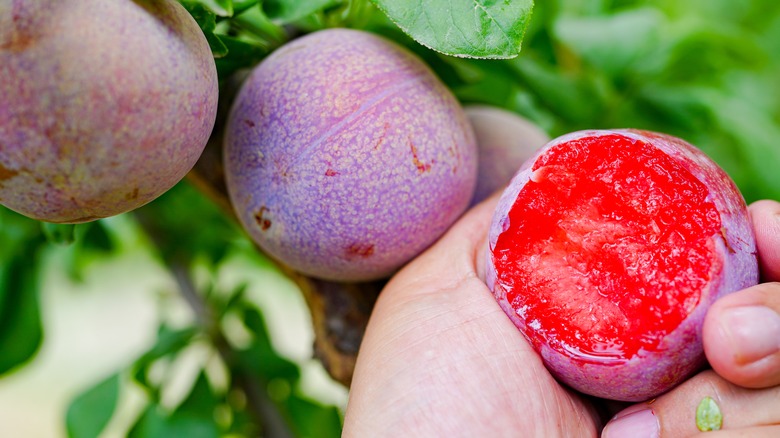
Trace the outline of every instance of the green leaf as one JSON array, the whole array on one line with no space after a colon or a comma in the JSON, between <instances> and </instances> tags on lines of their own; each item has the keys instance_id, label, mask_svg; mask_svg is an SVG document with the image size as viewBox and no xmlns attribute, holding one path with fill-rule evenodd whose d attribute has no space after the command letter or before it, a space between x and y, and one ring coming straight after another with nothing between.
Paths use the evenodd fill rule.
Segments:
<instances>
[{"instance_id":1,"label":"green leaf","mask_svg":"<svg viewBox=\"0 0 780 438\"><path fill-rule=\"evenodd\" d=\"M253 342L265 349L272 349L271 339L267 329L267 326L263 315L259 309L242 303L244 304L243 315L243 319L244 323L253 334L255 338Z\"/></svg>"},{"instance_id":2,"label":"green leaf","mask_svg":"<svg viewBox=\"0 0 780 438\"><path fill-rule=\"evenodd\" d=\"M212 32L213 33L205 33L206 38L212 52L213 56L217 59L221 57L226 56L228 52L228 48L223 42L221 37L216 34Z\"/></svg>"},{"instance_id":3,"label":"green leaf","mask_svg":"<svg viewBox=\"0 0 780 438\"><path fill-rule=\"evenodd\" d=\"M567 17L557 20L553 29L556 37L590 64L611 75L625 74L625 69L644 65L653 60L647 56L659 44L663 16L657 9L649 8L630 10L607 16L589 17Z\"/></svg>"},{"instance_id":4,"label":"green leaf","mask_svg":"<svg viewBox=\"0 0 780 438\"><path fill-rule=\"evenodd\" d=\"M182 6L186 9L204 32L213 32L216 27L216 14L208 8L198 1L189 0L187 1L181 1Z\"/></svg>"},{"instance_id":5,"label":"green leaf","mask_svg":"<svg viewBox=\"0 0 780 438\"><path fill-rule=\"evenodd\" d=\"M214 32L216 25L216 14L202 4L194 1L182 1L181 3L192 16L198 24L203 32L208 42L214 57L217 58L227 55L227 48L218 36Z\"/></svg>"},{"instance_id":6,"label":"green leaf","mask_svg":"<svg viewBox=\"0 0 780 438\"><path fill-rule=\"evenodd\" d=\"M41 239L42 233L41 222L26 217L0 205L0 262L16 257L20 256L21 246L26 246L34 239Z\"/></svg>"},{"instance_id":7,"label":"green leaf","mask_svg":"<svg viewBox=\"0 0 780 438\"><path fill-rule=\"evenodd\" d=\"M719 125L741 145L740 149L752 171L750 184L755 186L755 193L748 191L745 195L749 202L759 197L769 197L775 199L780 199L780 175L777 171L777 163L780 163L780 149L777 145L777 138L780 138L780 126L767 114L749 103L737 98L721 98L713 100L712 107Z\"/></svg>"},{"instance_id":8,"label":"green leaf","mask_svg":"<svg viewBox=\"0 0 780 438\"><path fill-rule=\"evenodd\" d=\"M120 386L119 374L114 374L99 383L76 397L68 408L66 416L66 427L69 438L90 438L97 437L111 419L117 404Z\"/></svg>"},{"instance_id":9,"label":"green leaf","mask_svg":"<svg viewBox=\"0 0 780 438\"><path fill-rule=\"evenodd\" d=\"M188 328L176 330L171 329L164 325L159 328L157 342L152 348L137 360L136 365L145 365L158 359L166 355L177 352L187 345L192 338L198 331L194 328Z\"/></svg>"},{"instance_id":10,"label":"green leaf","mask_svg":"<svg viewBox=\"0 0 780 438\"><path fill-rule=\"evenodd\" d=\"M39 290L40 261L38 256L42 242L38 240L31 240L27 245L23 245L19 254L11 259L5 266L0 267L0 338L0 375L6 373L30 360L37 352L42 342L43 336L38 294Z\"/></svg>"},{"instance_id":11,"label":"green leaf","mask_svg":"<svg viewBox=\"0 0 780 438\"><path fill-rule=\"evenodd\" d=\"M707 83L716 84L723 75L734 69L753 68L766 62L768 56L752 36L752 30L744 30L736 28L728 23L712 23L691 18L692 19L676 22L670 31L672 39L659 48L656 58L663 61L658 63L663 69L664 79L682 82L703 84Z\"/></svg>"},{"instance_id":12,"label":"green leaf","mask_svg":"<svg viewBox=\"0 0 780 438\"><path fill-rule=\"evenodd\" d=\"M479 103L502 107L506 107L513 95L520 87L515 73L504 62L493 60L469 59L450 57L436 54L441 58L452 68L458 78L457 82L450 80L448 85L459 100L464 103Z\"/></svg>"},{"instance_id":13,"label":"green leaf","mask_svg":"<svg viewBox=\"0 0 780 438\"><path fill-rule=\"evenodd\" d=\"M233 239L241 238L246 239L246 235L240 232L237 224L233 222L207 198L184 180L154 201L134 212L148 233L153 236L164 260L168 263L185 263L203 255L215 264L227 254Z\"/></svg>"},{"instance_id":14,"label":"green leaf","mask_svg":"<svg viewBox=\"0 0 780 438\"><path fill-rule=\"evenodd\" d=\"M87 250L105 253L111 252L114 248L114 245L102 221L96 221L90 223L88 227L84 230L82 247Z\"/></svg>"},{"instance_id":15,"label":"green leaf","mask_svg":"<svg viewBox=\"0 0 780 438\"><path fill-rule=\"evenodd\" d=\"M158 405L150 404L131 428L128 434L128 438L170 438L174 437L199 438L216 438L220 436L218 428L213 419L209 417L197 417L190 415L179 415L175 414L169 415Z\"/></svg>"},{"instance_id":16,"label":"green leaf","mask_svg":"<svg viewBox=\"0 0 780 438\"><path fill-rule=\"evenodd\" d=\"M221 298L209 299L213 306L217 315L217 319L221 319L227 313L234 310L236 308L244 305L244 302L248 285L243 283L238 286L229 294L227 298Z\"/></svg>"},{"instance_id":17,"label":"green leaf","mask_svg":"<svg viewBox=\"0 0 780 438\"><path fill-rule=\"evenodd\" d=\"M654 84L648 84L638 89L637 98L642 106L655 110L658 118L668 131L668 125L678 125L688 130L703 129L708 123L712 123L711 112L703 97L707 90L696 86L666 86Z\"/></svg>"},{"instance_id":18,"label":"green leaf","mask_svg":"<svg viewBox=\"0 0 780 438\"><path fill-rule=\"evenodd\" d=\"M173 412L168 412L156 403L150 404L130 430L128 437L133 438L156 438L179 437L210 438L220 436L219 428L214 417L216 406L223 401L214 394L203 372L200 372L188 396ZM141 358L136 363L137 370L134 378L148 388L149 386L143 373L153 362L166 356L176 354L189 343L196 332L190 329L178 330L171 330L164 326L160 330L157 344Z\"/></svg>"},{"instance_id":19,"label":"green leaf","mask_svg":"<svg viewBox=\"0 0 780 438\"><path fill-rule=\"evenodd\" d=\"M11 272L8 268L9 264L16 258L29 256L31 245L37 244L36 241L42 241L42 231L40 222L30 219L0 205L0 315L2 315L5 298L10 292L9 286L7 285L8 277Z\"/></svg>"},{"instance_id":20,"label":"green leaf","mask_svg":"<svg viewBox=\"0 0 780 438\"><path fill-rule=\"evenodd\" d=\"M258 309L252 308L246 308L244 312L244 323L254 336L253 341L247 349L238 352L238 365L245 369L261 376L266 382L276 378L280 378L290 381L297 381L300 377L300 370L295 363L279 355L273 347L262 315Z\"/></svg>"},{"instance_id":21,"label":"green leaf","mask_svg":"<svg viewBox=\"0 0 780 438\"><path fill-rule=\"evenodd\" d=\"M55 244L64 246L69 245L75 241L75 233L76 225L72 224L58 224L45 222L41 222L42 229L49 242Z\"/></svg>"},{"instance_id":22,"label":"green leaf","mask_svg":"<svg viewBox=\"0 0 780 438\"><path fill-rule=\"evenodd\" d=\"M244 68L249 68L257 64L269 53L267 48L254 43L227 36L220 36L221 40L226 46L228 51L226 56L216 59L215 60L219 78L227 78L237 71Z\"/></svg>"},{"instance_id":23,"label":"green leaf","mask_svg":"<svg viewBox=\"0 0 780 438\"><path fill-rule=\"evenodd\" d=\"M204 372L201 372L196 379L190 393L181 405L176 409L175 414L180 416L189 415L196 417L209 418L213 417L215 408L220 401L213 392Z\"/></svg>"},{"instance_id":24,"label":"green leaf","mask_svg":"<svg viewBox=\"0 0 780 438\"><path fill-rule=\"evenodd\" d=\"M146 372L151 364L164 356L176 354L189 344L192 339L199 331L195 328L189 328L174 330L164 325L159 328L156 344L136 361L133 367L135 371L133 378L140 384L150 389L149 383L146 377Z\"/></svg>"},{"instance_id":25,"label":"green leaf","mask_svg":"<svg viewBox=\"0 0 780 438\"><path fill-rule=\"evenodd\" d=\"M83 282L85 277L86 272L93 262L98 261L104 261L116 248L102 221L95 221L89 223L77 225L74 232L74 244L70 245L63 253L66 270L70 279L75 282Z\"/></svg>"},{"instance_id":26,"label":"green leaf","mask_svg":"<svg viewBox=\"0 0 780 438\"><path fill-rule=\"evenodd\" d=\"M596 128L596 120L603 115L606 103L610 98L610 88L601 82L602 77L579 74L568 74L553 66L529 56L524 56L508 61L528 89L533 91L541 103L558 115L570 123L563 131L572 131L578 129Z\"/></svg>"},{"instance_id":27,"label":"green leaf","mask_svg":"<svg viewBox=\"0 0 780 438\"><path fill-rule=\"evenodd\" d=\"M205 3L211 6L211 10L216 14L223 17L229 17L233 15L233 0L200 0Z\"/></svg>"},{"instance_id":28,"label":"green leaf","mask_svg":"<svg viewBox=\"0 0 780 438\"><path fill-rule=\"evenodd\" d=\"M129 438L151 438L158 437L162 438L164 436L166 424L166 416L160 412L161 408L155 404L150 404L131 428L126 436Z\"/></svg>"},{"instance_id":29,"label":"green leaf","mask_svg":"<svg viewBox=\"0 0 780 438\"><path fill-rule=\"evenodd\" d=\"M180 3L184 3L187 1L197 3L216 15L222 17L229 17L233 16L234 12L234 4L233 0L185 0Z\"/></svg>"},{"instance_id":30,"label":"green leaf","mask_svg":"<svg viewBox=\"0 0 780 438\"><path fill-rule=\"evenodd\" d=\"M283 23L287 23L301 19L311 14L340 4L343 0L264 0L262 3L263 10L270 19L279 21Z\"/></svg>"},{"instance_id":31,"label":"green leaf","mask_svg":"<svg viewBox=\"0 0 780 438\"><path fill-rule=\"evenodd\" d=\"M333 406L325 406L294 393L286 400L285 406L291 418L291 422L297 431L299 436L307 437L334 438L342 437L342 422L341 415L337 407Z\"/></svg>"},{"instance_id":32,"label":"green leaf","mask_svg":"<svg viewBox=\"0 0 780 438\"><path fill-rule=\"evenodd\" d=\"M720 430L722 426L722 415L718 405L711 397L707 396L699 403L696 412L696 424L699 430L703 432L709 431Z\"/></svg>"},{"instance_id":33,"label":"green leaf","mask_svg":"<svg viewBox=\"0 0 780 438\"><path fill-rule=\"evenodd\" d=\"M249 9L255 6L259 3L259 0L233 0L232 3L233 10L233 14L236 15L240 14Z\"/></svg>"},{"instance_id":34,"label":"green leaf","mask_svg":"<svg viewBox=\"0 0 780 438\"><path fill-rule=\"evenodd\" d=\"M395 24L419 43L434 50L453 56L483 58L512 58L520 53L521 43L532 12L533 0L527 0L372 0Z\"/></svg>"}]
</instances>

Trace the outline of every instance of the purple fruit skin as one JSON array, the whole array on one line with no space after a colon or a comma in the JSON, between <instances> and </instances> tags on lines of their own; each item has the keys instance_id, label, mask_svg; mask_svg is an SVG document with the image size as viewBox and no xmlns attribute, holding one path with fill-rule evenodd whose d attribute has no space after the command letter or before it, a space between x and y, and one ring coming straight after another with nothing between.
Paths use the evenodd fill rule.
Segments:
<instances>
[{"instance_id":1,"label":"purple fruit skin","mask_svg":"<svg viewBox=\"0 0 780 438\"><path fill-rule=\"evenodd\" d=\"M756 284L758 280L758 268L754 234L743 197L725 172L700 150L681 140L673 137L644 131L626 130L595 130L575 132L555 139L546 145L522 166L500 198L489 232L486 279L501 307L521 332L529 329L522 318L517 315L504 295L496 287L497 276L492 255L498 236L507 225L505 219L522 187L530 180L533 162L553 146L583 137L618 134L653 144L661 150L683 163L687 169L710 189L709 199L717 206L723 226L721 234L712 237L716 250L722 261L722 270L711 273L711 282L702 293L701 301L690 315L675 330L663 338L656 351L641 351L629 360L606 360L596 363L592 358L585 362L544 346L540 354L546 366L556 378L580 392L607 399L636 402L653 398L671 389L702 367L706 361L702 345L702 325L707 310L719 297Z\"/></svg>"},{"instance_id":2,"label":"purple fruit skin","mask_svg":"<svg viewBox=\"0 0 780 438\"><path fill-rule=\"evenodd\" d=\"M470 205L475 205L507 185L519 167L541 147L550 140L547 134L531 122L515 113L501 108L481 105L472 105L463 107L474 130L478 147L478 174L477 185Z\"/></svg>"},{"instance_id":3,"label":"purple fruit skin","mask_svg":"<svg viewBox=\"0 0 780 438\"><path fill-rule=\"evenodd\" d=\"M156 198L183 178L199 158L214 125L218 96L216 67L206 39L196 22L176 1L124 0L1 0L0 5L0 204L37 220L65 223L84 222L132 210Z\"/></svg>"},{"instance_id":4,"label":"purple fruit skin","mask_svg":"<svg viewBox=\"0 0 780 438\"><path fill-rule=\"evenodd\" d=\"M242 224L263 250L292 268L310 276L339 281L362 281L387 277L437 239L467 207L475 186L477 161L474 134L459 103L421 60L392 42L367 32L332 28L296 39L273 53L254 70L237 97L226 127L225 160L228 191Z\"/></svg>"}]
</instances>

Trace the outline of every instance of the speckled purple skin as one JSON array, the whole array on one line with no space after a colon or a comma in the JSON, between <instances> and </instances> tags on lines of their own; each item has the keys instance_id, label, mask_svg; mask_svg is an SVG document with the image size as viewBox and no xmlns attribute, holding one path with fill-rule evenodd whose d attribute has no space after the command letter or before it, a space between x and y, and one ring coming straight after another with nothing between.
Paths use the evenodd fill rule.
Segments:
<instances>
[{"instance_id":1,"label":"speckled purple skin","mask_svg":"<svg viewBox=\"0 0 780 438\"><path fill-rule=\"evenodd\" d=\"M640 350L637 355L627 360L614 359L597 362L590 356L587 360L551 348L546 345L535 345L548 369L560 380L578 391L608 399L627 401L640 401L652 398L670 389L699 369L706 362L702 345L702 326L704 317L711 304L721 296L758 283L758 270L754 235L743 197L725 172L702 152L682 140L669 136L644 131L629 130L579 131L554 139L523 165L501 197L492 221L489 233L489 250L487 254L487 283L504 311L521 331L531 330L514 309L499 285L492 254L502 227L521 189L530 180L533 163L553 146L583 137L619 134L652 144L681 163L711 190L708 198L717 206L723 226L722 232L711 237L721 263L714 263L710 284L702 293L700 302L678 328L665 336L655 351Z\"/></svg>"},{"instance_id":2,"label":"speckled purple skin","mask_svg":"<svg viewBox=\"0 0 780 438\"><path fill-rule=\"evenodd\" d=\"M5 0L0 3L0 204L33 218L50 222L77 223L122 213L148 203L178 182L196 163L214 125L218 95L216 68L208 45L198 25L176 1L126 0Z\"/></svg>"},{"instance_id":3,"label":"speckled purple skin","mask_svg":"<svg viewBox=\"0 0 780 438\"><path fill-rule=\"evenodd\" d=\"M290 267L308 275L330 280L359 281L386 277L437 239L467 207L476 183L476 148L473 132L459 104L422 61L404 49L376 35L356 30L331 29L304 36L277 50L254 70L236 99L226 128L225 161L228 189L241 222L261 248Z\"/></svg>"},{"instance_id":4,"label":"speckled purple skin","mask_svg":"<svg viewBox=\"0 0 780 438\"><path fill-rule=\"evenodd\" d=\"M519 167L541 147L550 140L548 135L538 127L528 120L513 112L501 108L482 105L472 105L463 107L475 132L479 156L477 185L470 205L475 205L506 186L514 175Z\"/></svg>"}]
</instances>

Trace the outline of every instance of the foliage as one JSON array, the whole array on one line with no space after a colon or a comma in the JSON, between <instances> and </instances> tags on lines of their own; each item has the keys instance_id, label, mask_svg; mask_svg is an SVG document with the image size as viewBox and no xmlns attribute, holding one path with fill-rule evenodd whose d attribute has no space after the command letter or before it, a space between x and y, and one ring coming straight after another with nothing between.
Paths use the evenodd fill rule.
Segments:
<instances>
[{"instance_id":1,"label":"foliage","mask_svg":"<svg viewBox=\"0 0 780 438\"><path fill-rule=\"evenodd\" d=\"M400 28L418 42L425 46L448 55L466 57L493 58L510 58L518 55L520 51L521 41L531 14L532 0L498 1L487 1L481 0L463 1L437 0L424 2L416 0L375 0L376 5Z\"/></svg>"},{"instance_id":2,"label":"foliage","mask_svg":"<svg viewBox=\"0 0 780 438\"><path fill-rule=\"evenodd\" d=\"M222 83L240 70L252 67L290 38L327 27L342 26L364 29L390 37L421 56L464 103L486 103L514 110L537 123L553 136L580 129L628 127L650 129L679 136L704 149L731 174L749 201L761 198L780 199L780 150L775 143L780 136L780 7L772 0L755 0L740 3L712 0L642 2L635 0L552 0L532 5L530 1L462 0L445 2L338 0L202 0L182 1L201 26L213 50ZM269 261L251 253L251 246L233 221L186 181L157 200L126 217L145 236L148 252L167 268L195 317L185 326L161 320L157 343L142 356L75 397L63 420L71 437L96 436L112 417L117 401L129 387L143 388L147 404L127 433L132 437L199 436L339 436L341 427L339 409L313 400L301 391L299 366L279 354L271 343L262 310L245 298L242 289L221 290L213 280L229 253L240 253L266 268ZM117 257L130 238L106 221L74 226L43 225L0 207L0 373L9 373L29 363L45 340L46 322L42 321L38 293L43 258L57 246L67 245L67 264L71 280L80 282L95 259ZM223 385L210 367L199 370L187 393L177 405L166 404L161 396L169 382L156 371L169 369L182 354L197 345L206 345L227 376ZM229 338L227 321L238 321L250 340L243 345ZM193 281L195 271L205 272L205 281Z\"/></svg>"}]
</instances>

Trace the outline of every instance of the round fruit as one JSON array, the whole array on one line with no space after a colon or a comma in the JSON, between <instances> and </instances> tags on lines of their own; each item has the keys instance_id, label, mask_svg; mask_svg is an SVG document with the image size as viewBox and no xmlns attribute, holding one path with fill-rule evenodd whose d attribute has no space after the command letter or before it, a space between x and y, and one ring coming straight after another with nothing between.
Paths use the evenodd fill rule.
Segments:
<instances>
[{"instance_id":1,"label":"round fruit","mask_svg":"<svg viewBox=\"0 0 780 438\"><path fill-rule=\"evenodd\" d=\"M384 278L435 241L467 207L476 183L476 149L473 132L459 103L421 60L395 44L371 33L342 29L320 31L295 40L274 52L253 71L236 99L226 127L225 162L228 190L241 222L261 248L290 267L310 276L339 281L354 281Z\"/></svg>"},{"instance_id":2,"label":"round fruit","mask_svg":"<svg viewBox=\"0 0 780 438\"><path fill-rule=\"evenodd\" d=\"M472 201L472 205L477 204L498 190L504 188L509 182L519 167L541 147L549 141L547 134L531 122L513 112L501 108L481 105L472 105L463 107L475 132L479 158L477 184Z\"/></svg>"},{"instance_id":3,"label":"round fruit","mask_svg":"<svg viewBox=\"0 0 780 438\"><path fill-rule=\"evenodd\" d=\"M176 1L88 0L62 0L58 1L4 2L0 5L0 203L27 216L44 221L70 223L84 222L121 213L145 204L169 189L191 169L205 146L215 120L218 95L216 67L205 37L196 22Z\"/></svg>"},{"instance_id":4,"label":"round fruit","mask_svg":"<svg viewBox=\"0 0 780 438\"><path fill-rule=\"evenodd\" d=\"M678 138L644 131L581 131L552 140L521 168L500 199L489 233L488 284L503 309L536 349L551 372L563 382L584 393L617 400L636 401L651 398L673 387L699 368L705 361L701 340L703 318L710 305L719 297L754 284L759 280L754 237L744 199L730 178L704 153Z\"/></svg>"}]
</instances>

